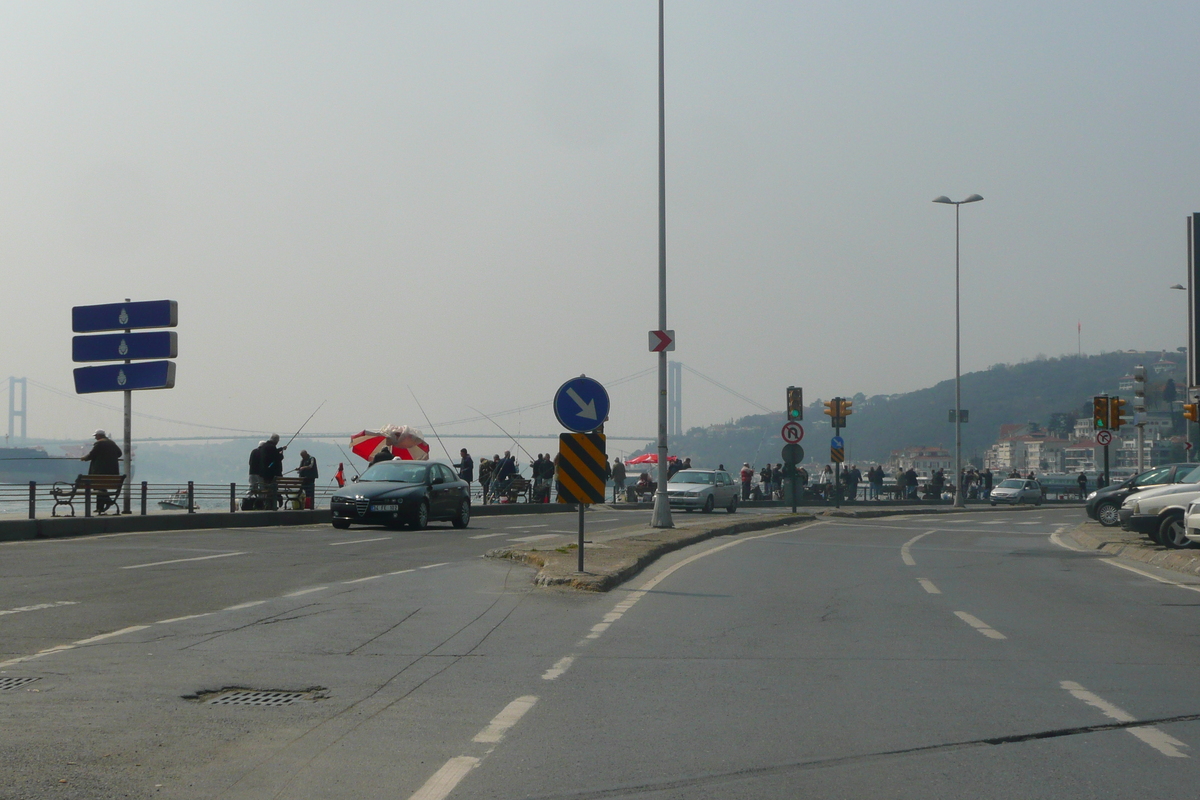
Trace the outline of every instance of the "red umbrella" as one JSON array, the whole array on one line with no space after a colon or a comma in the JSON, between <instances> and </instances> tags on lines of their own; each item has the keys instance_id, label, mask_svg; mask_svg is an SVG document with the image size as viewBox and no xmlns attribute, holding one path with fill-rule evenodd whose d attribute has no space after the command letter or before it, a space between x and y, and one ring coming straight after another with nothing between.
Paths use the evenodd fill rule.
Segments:
<instances>
[{"instance_id":1,"label":"red umbrella","mask_svg":"<svg viewBox=\"0 0 1200 800\"><path fill-rule=\"evenodd\" d=\"M377 431L364 430L352 436L350 444L352 452L370 463L378 452L386 446L391 450L393 457L405 460L428 460L430 448L419 432L407 426L384 425Z\"/></svg>"},{"instance_id":2,"label":"red umbrella","mask_svg":"<svg viewBox=\"0 0 1200 800\"><path fill-rule=\"evenodd\" d=\"M648 453L625 461L626 465L654 464L658 464L658 457L657 453ZM678 461L677 456L669 455L668 462Z\"/></svg>"}]
</instances>

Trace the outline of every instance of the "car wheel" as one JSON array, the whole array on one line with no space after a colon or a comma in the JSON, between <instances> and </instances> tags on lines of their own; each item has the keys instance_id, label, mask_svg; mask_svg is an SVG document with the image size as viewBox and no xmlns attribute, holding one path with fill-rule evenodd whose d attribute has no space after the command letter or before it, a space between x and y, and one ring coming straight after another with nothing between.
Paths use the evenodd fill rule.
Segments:
<instances>
[{"instance_id":1,"label":"car wheel","mask_svg":"<svg viewBox=\"0 0 1200 800\"><path fill-rule=\"evenodd\" d=\"M994 501L992 501L991 504L992 507L994 507L998 504Z\"/></svg>"},{"instance_id":2,"label":"car wheel","mask_svg":"<svg viewBox=\"0 0 1200 800\"><path fill-rule=\"evenodd\" d=\"M349 521L334 518L331 523L333 528L338 529L348 529L350 525Z\"/></svg>"},{"instance_id":3,"label":"car wheel","mask_svg":"<svg viewBox=\"0 0 1200 800\"><path fill-rule=\"evenodd\" d=\"M1190 546L1190 541L1186 536L1186 529L1184 520L1182 516L1172 515L1164 520L1159 528L1158 537L1161 544L1170 549L1181 549Z\"/></svg>"},{"instance_id":4,"label":"car wheel","mask_svg":"<svg viewBox=\"0 0 1200 800\"><path fill-rule=\"evenodd\" d=\"M464 499L461 504L458 515L452 521L454 528L466 528L470 520L470 500Z\"/></svg>"},{"instance_id":5,"label":"car wheel","mask_svg":"<svg viewBox=\"0 0 1200 800\"><path fill-rule=\"evenodd\" d=\"M418 507L409 524L410 528L414 530L422 530L426 528L429 520L429 505L427 500L422 500Z\"/></svg>"},{"instance_id":6,"label":"car wheel","mask_svg":"<svg viewBox=\"0 0 1200 800\"><path fill-rule=\"evenodd\" d=\"M727 513L732 514L737 511L738 500L736 495L731 498L731 499L729 504L726 509Z\"/></svg>"},{"instance_id":7,"label":"car wheel","mask_svg":"<svg viewBox=\"0 0 1200 800\"><path fill-rule=\"evenodd\" d=\"M1116 527L1119 523L1119 508L1113 503L1107 502L1099 505L1096 510L1097 520L1105 527Z\"/></svg>"},{"instance_id":8,"label":"car wheel","mask_svg":"<svg viewBox=\"0 0 1200 800\"><path fill-rule=\"evenodd\" d=\"M705 504L702 510L704 514L705 513L710 513L714 510L715 502L713 496L709 495L706 500Z\"/></svg>"}]
</instances>

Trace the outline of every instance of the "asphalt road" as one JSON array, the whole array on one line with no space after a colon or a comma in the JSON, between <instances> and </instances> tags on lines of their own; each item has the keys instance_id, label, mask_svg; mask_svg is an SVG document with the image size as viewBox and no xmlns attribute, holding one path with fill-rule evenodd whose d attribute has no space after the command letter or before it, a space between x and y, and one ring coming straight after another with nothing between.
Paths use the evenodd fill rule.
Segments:
<instances>
[{"instance_id":1,"label":"asphalt road","mask_svg":"<svg viewBox=\"0 0 1200 800\"><path fill-rule=\"evenodd\" d=\"M1081 518L1075 509L830 521L709 541L670 555L617 591L600 596L531 588L529 568L480 556L510 539L545 548L574 540L574 516L477 518L467 530L280 529L142 534L0 545L0 682L35 679L0 691L0 797L440 798L579 797L735 798L1195 797L1200 706L1190 681L1199 654L1190 628L1200 600L1182 578L1115 568L1111 560L1068 550L1054 534ZM231 688L309 692L298 702L278 708L204 703ZM646 520L646 513L597 511L588 515L588 535L598 546L613 529Z\"/></svg>"}]
</instances>

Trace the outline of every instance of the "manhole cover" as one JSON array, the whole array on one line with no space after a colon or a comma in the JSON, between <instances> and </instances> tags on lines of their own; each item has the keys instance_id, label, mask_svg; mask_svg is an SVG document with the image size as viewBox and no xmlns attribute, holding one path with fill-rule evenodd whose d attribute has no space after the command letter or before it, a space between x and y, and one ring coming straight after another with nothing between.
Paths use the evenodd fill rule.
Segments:
<instances>
[{"instance_id":1,"label":"manhole cover","mask_svg":"<svg viewBox=\"0 0 1200 800\"><path fill-rule=\"evenodd\" d=\"M257 690L229 687L213 691L205 691L183 698L204 704L219 705L274 706L282 706L300 702L309 702L321 699L325 696L325 691L321 686L297 691L283 690Z\"/></svg>"},{"instance_id":2,"label":"manhole cover","mask_svg":"<svg viewBox=\"0 0 1200 800\"><path fill-rule=\"evenodd\" d=\"M36 677L14 677L0 676L0 691L9 690L40 679Z\"/></svg>"}]
</instances>

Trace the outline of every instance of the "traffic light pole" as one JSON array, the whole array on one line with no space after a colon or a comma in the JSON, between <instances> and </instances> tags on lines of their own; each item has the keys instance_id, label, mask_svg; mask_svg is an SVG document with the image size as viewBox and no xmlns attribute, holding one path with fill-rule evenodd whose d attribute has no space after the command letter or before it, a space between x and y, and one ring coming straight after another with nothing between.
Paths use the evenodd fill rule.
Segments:
<instances>
[{"instance_id":1,"label":"traffic light pole","mask_svg":"<svg viewBox=\"0 0 1200 800\"><path fill-rule=\"evenodd\" d=\"M842 491L840 479L840 462L835 460L835 469L833 490L835 499L835 507L840 509L841 491ZM840 426L835 424L835 437L840 437Z\"/></svg>"},{"instance_id":2,"label":"traffic light pole","mask_svg":"<svg viewBox=\"0 0 1200 800\"><path fill-rule=\"evenodd\" d=\"M1106 486L1110 485L1109 466L1109 445L1103 445L1104 453L1104 468L1103 472L1104 476L1104 485Z\"/></svg>"}]
</instances>

